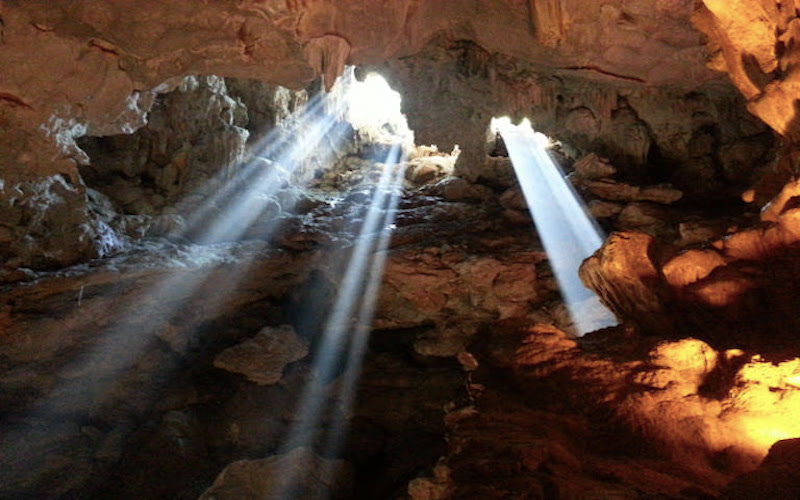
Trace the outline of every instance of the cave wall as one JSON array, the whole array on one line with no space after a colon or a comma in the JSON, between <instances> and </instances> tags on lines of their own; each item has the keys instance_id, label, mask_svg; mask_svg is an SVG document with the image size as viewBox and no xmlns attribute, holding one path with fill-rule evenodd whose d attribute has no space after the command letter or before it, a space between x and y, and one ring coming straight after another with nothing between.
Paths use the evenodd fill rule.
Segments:
<instances>
[{"instance_id":1,"label":"cave wall","mask_svg":"<svg viewBox=\"0 0 800 500\"><path fill-rule=\"evenodd\" d=\"M98 255L105 230L85 208L86 192L76 167L87 162L87 156L75 143L75 137L130 133L144 124L155 94L172 89L175 77L196 74L257 79L294 88L305 86L315 75L325 74L328 87L345 64L363 64L405 58L419 52L439 34L458 43L460 67L437 71L432 77L454 94L473 88L469 95L493 93L485 90L506 76L482 59L485 54L500 61L518 61L538 67L546 75L559 70L582 77L609 78L611 88L630 83L644 88L676 84L687 90L721 77L704 67L706 52L700 35L687 22L695 7L691 1L642 2L617 0L589 4L575 0L536 2L513 0L482 2L455 0L422 3L403 0L377 2L284 1L201 4L176 0L168 2L146 1L132 5L96 0L82 3L9 0L0 6L0 62L7 70L0 81L0 119L6 132L0 140L0 165L2 176L3 239L14 247L3 259L7 268L60 266ZM449 124L425 127L425 119L415 115L426 101L408 106L414 128L419 128L421 139L444 144L455 142L453 122L472 139L463 142L465 169L477 157L487 112L451 106ZM592 130L592 120L613 108L604 103L599 110L566 107L552 116ZM622 135L629 129L640 138L630 143L634 157L642 157L644 130L632 110L617 113ZM491 115L500 110L525 110L524 104L509 105L508 96L492 97L487 104ZM43 247L22 248L10 242L49 239L59 252L46 251ZM45 190L50 198L61 200L58 211L35 200L43 182L50 187ZM488 75L462 84L452 82L452 71ZM512 100L536 98L536 88L511 92ZM591 102L611 102L617 98L602 91ZM446 98L447 89L430 94L431 98ZM526 75L516 75L511 82L530 81ZM27 225L5 222L29 219L35 222ZM69 190L69 196L52 195L58 190ZM399 78L398 84L404 92L410 89ZM59 226L58 236L45 228Z\"/></svg>"},{"instance_id":2,"label":"cave wall","mask_svg":"<svg viewBox=\"0 0 800 500\"><path fill-rule=\"evenodd\" d=\"M743 190L755 180L761 167L770 161L773 137L767 126L745 111L744 101L735 89L719 81L657 87L597 74L587 74L586 70L554 70L488 51L469 40L438 39L415 55L369 67L386 75L404 96L403 106L418 142L435 144L448 151L458 144L462 152L456 173L472 180L485 176L490 169L485 157L494 141L487 140L490 118L506 115L518 119L529 117L534 128L574 148L571 153L579 157L592 151L609 158L623 176L661 182L670 181L689 194L704 197Z\"/></svg>"},{"instance_id":3,"label":"cave wall","mask_svg":"<svg viewBox=\"0 0 800 500\"><path fill-rule=\"evenodd\" d=\"M727 72L736 87L748 101L747 108L781 134L793 142L797 141L798 122L797 117L797 42L800 35L800 21L798 17L799 3L762 0L748 0L732 2L724 2L716 0L705 0L693 16L694 25L708 37L708 46L710 54L710 66L717 70Z\"/></svg>"}]
</instances>

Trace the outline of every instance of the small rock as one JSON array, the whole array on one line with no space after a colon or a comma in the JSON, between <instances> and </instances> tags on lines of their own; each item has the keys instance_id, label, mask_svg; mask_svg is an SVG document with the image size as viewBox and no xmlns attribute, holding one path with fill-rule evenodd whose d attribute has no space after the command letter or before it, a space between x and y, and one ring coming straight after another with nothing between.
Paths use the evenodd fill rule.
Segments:
<instances>
[{"instance_id":1,"label":"small rock","mask_svg":"<svg viewBox=\"0 0 800 500\"><path fill-rule=\"evenodd\" d=\"M703 221L686 221L680 223L678 227L681 240L679 244L686 245L705 242L718 237L724 234L724 228L718 223Z\"/></svg>"},{"instance_id":2,"label":"small rock","mask_svg":"<svg viewBox=\"0 0 800 500\"><path fill-rule=\"evenodd\" d=\"M599 197L607 200L620 201L649 201L661 204L671 204L683 197L683 192L667 185L660 185L641 188L640 187L618 182L608 179L601 180L592 180L580 181L580 184L586 187L590 192Z\"/></svg>"},{"instance_id":3,"label":"small rock","mask_svg":"<svg viewBox=\"0 0 800 500\"><path fill-rule=\"evenodd\" d=\"M655 366L667 369L670 373L663 373L660 377L656 377L651 381L651 385L661 388L671 385L673 389L687 395L696 393L708 374L716 368L718 360L718 353L705 342L691 338L673 342L666 342L659 345L649 353L651 361ZM658 370L652 372L656 374Z\"/></svg>"},{"instance_id":4,"label":"small rock","mask_svg":"<svg viewBox=\"0 0 800 500\"><path fill-rule=\"evenodd\" d=\"M440 462L433 470L434 478L425 477L417 478L409 482L408 489L408 494L412 500L445 500L450 498L453 485L451 478L450 479L451 472L450 468Z\"/></svg>"},{"instance_id":5,"label":"small rock","mask_svg":"<svg viewBox=\"0 0 800 500\"><path fill-rule=\"evenodd\" d=\"M445 426L450 428L457 424L457 423L461 421L478 415L477 409L473 406L470 406L462 408L447 413L444 418Z\"/></svg>"},{"instance_id":6,"label":"small rock","mask_svg":"<svg viewBox=\"0 0 800 500\"><path fill-rule=\"evenodd\" d=\"M346 462L339 460L328 460L317 455L307 448L297 448L286 454L258 460L242 460L231 463L219 474L212 485L200 496L198 500L236 500L245 499L290 498L301 500L315 500L321 498L332 498L336 499L349 498L352 491L354 477L352 467Z\"/></svg>"},{"instance_id":7,"label":"small rock","mask_svg":"<svg viewBox=\"0 0 800 500\"><path fill-rule=\"evenodd\" d=\"M675 202L682 198L683 192L668 185L664 184L642 188L639 194L638 201L650 201L662 204L670 204Z\"/></svg>"},{"instance_id":8,"label":"small rock","mask_svg":"<svg viewBox=\"0 0 800 500\"><path fill-rule=\"evenodd\" d=\"M471 183L465 179L458 177L449 177L437 183L436 187L446 201L455 201L476 200L481 201L489 199L492 195L492 191L488 187Z\"/></svg>"},{"instance_id":9,"label":"small rock","mask_svg":"<svg viewBox=\"0 0 800 500\"><path fill-rule=\"evenodd\" d=\"M413 159L409 163L406 172L406 179L416 185L427 183L437 178L452 173L455 161L454 157L442 155L426 156Z\"/></svg>"},{"instance_id":10,"label":"small rock","mask_svg":"<svg viewBox=\"0 0 800 500\"><path fill-rule=\"evenodd\" d=\"M588 208L591 215L596 218L604 218L613 217L619 214L623 210L623 206L617 203L601 200L593 200L588 203Z\"/></svg>"},{"instance_id":11,"label":"small rock","mask_svg":"<svg viewBox=\"0 0 800 500\"><path fill-rule=\"evenodd\" d=\"M508 189L502 193L499 199L501 206L508 209L521 210L528 211L528 206L521 189L519 186Z\"/></svg>"},{"instance_id":12,"label":"small rock","mask_svg":"<svg viewBox=\"0 0 800 500\"><path fill-rule=\"evenodd\" d=\"M638 230L652 235L658 237L663 236L670 230L669 215L664 208L654 204L645 202L634 202L627 205L620 213L616 223L618 229L627 231L630 230Z\"/></svg>"},{"instance_id":13,"label":"small rock","mask_svg":"<svg viewBox=\"0 0 800 500\"><path fill-rule=\"evenodd\" d=\"M464 370L470 372L476 370L479 366L479 364L475 357L470 353L466 351L463 351L457 354L457 359L461 365Z\"/></svg>"},{"instance_id":14,"label":"small rock","mask_svg":"<svg viewBox=\"0 0 800 500\"><path fill-rule=\"evenodd\" d=\"M616 173L616 169L608 163L608 160L600 157L594 153L590 153L577 160L573 166L578 177L589 180L605 178L610 177Z\"/></svg>"},{"instance_id":15,"label":"small rock","mask_svg":"<svg viewBox=\"0 0 800 500\"><path fill-rule=\"evenodd\" d=\"M243 374L251 381L259 385L273 384L279 381L282 377L285 366L290 363L301 359L308 355L309 349L307 342L298 336L290 325L284 325L276 328L268 327L263 329L254 337L228 349L220 353L214 360L214 366L232 372Z\"/></svg>"}]
</instances>

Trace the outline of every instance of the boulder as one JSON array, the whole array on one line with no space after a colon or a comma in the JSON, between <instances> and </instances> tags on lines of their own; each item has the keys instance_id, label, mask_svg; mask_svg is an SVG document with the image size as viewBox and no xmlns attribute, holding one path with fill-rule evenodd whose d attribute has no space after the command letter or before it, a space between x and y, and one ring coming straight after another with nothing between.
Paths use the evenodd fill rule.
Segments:
<instances>
[{"instance_id":1,"label":"boulder","mask_svg":"<svg viewBox=\"0 0 800 500\"><path fill-rule=\"evenodd\" d=\"M226 350L220 353L214 360L214 366L232 372L244 374L249 380L259 385L275 384L282 378L284 368L290 363L301 359L308 355L309 349L308 343L297 335L292 327L287 324L276 328L270 327L263 328L256 336Z\"/></svg>"},{"instance_id":2,"label":"boulder","mask_svg":"<svg viewBox=\"0 0 800 500\"><path fill-rule=\"evenodd\" d=\"M279 498L291 498L301 500L316 500L322 498L342 499L349 498L352 491L354 478L352 468L347 462L322 458L309 449L301 447L284 454L257 460L242 460L231 463L219 474L212 485L200 496L198 500L233 500Z\"/></svg>"}]
</instances>

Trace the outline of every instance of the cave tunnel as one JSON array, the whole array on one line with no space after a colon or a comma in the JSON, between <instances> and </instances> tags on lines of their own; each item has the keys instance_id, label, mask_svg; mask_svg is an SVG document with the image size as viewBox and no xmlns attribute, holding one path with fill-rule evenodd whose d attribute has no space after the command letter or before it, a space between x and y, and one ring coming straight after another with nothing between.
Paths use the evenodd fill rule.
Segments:
<instances>
[{"instance_id":1,"label":"cave tunnel","mask_svg":"<svg viewBox=\"0 0 800 500\"><path fill-rule=\"evenodd\" d=\"M800 225L795 73L797 11L784 2L508 0L241 2L0 0L0 432L0 499L195 498L207 499L799 498L800 322Z\"/></svg>"}]
</instances>

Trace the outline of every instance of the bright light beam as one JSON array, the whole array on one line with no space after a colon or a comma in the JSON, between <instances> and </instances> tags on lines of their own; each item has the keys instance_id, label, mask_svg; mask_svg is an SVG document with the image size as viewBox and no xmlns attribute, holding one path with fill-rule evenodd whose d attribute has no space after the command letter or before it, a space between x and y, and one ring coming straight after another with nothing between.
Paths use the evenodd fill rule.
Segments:
<instances>
[{"instance_id":1,"label":"bright light beam","mask_svg":"<svg viewBox=\"0 0 800 500\"><path fill-rule=\"evenodd\" d=\"M396 202L397 190L392 183L402 179L396 172L400 154L400 145L395 145L387 156L379 181L375 189L342 279L331 314L327 321L321 337L321 342L314 363L315 376L307 383L300 400L296 414L298 418L281 449L281 454L299 446L307 446L309 438L323 417L323 408L326 402L325 386L330 380L345 355L344 349L363 351L365 347L365 334L361 333L361 338L347 338L347 332L369 322L365 317L374 311L374 297L369 297L366 292L373 292L381 283L374 261L370 267L370 255L375 253L378 244L388 244L385 227L378 227L387 220L388 214L384 213ZM299 478L292 476L284 482L285 488L290 488ZM285 498L286 491L281 490L273 493L274 498ZM357 311L359 324L351 325L351 319ZM355 361L351 351L344 359ZM338 429L330 428L329 432L336 433ZM371 281L365 283L365 276Z\"/></svg>"},{"instance_id":2,"label":"bright light beam","mask_svg":"<svg viewBox=\"0 0 800 500\"><path fill-rule=\"evenodd\" d=\"M291 140L295 138L299 131L312 122L325 105L324 101L328 96L318 95L313 97L299 113L297 117L287 117L288 128L274 127L249 150L255 152L253 160L238 169L231 175L229 171L217 173L208 183L219 186L191 215L185 223L185 227L179 236L186 236L196 232L207 223L213 210L221 206L225 206L234 198L244 185L252 184L253 179L263 174L263 166L259 160L281 157L285 155L287 149L292 147Z\"/></svg>"},{"instance_id":3,"label":"bright light beam","mask_svg":"<svg viewBox=\"0 0 800 500\"><path fill-rule=\"evenodd\" d=\"M209 220L195 219L190 226L195 227L203 222L203 231L197 230L196 238L201 242L206 243L237 240L271 205L277 203L273 197L283 185L285 179L300 167L304 161L326 136L332 136L338 141L342 139L342 128L347 126L340 123L336 114L324 114L315 117L313 111L305 116L312 119L301 120L299 129L291 131L290 135L295 139L287 149L281 152L268 170L261 168L253 170L247 178L235 183L240 190L233 189L226 193L225 199L228 203L223 207L223 211Z\"/></svg>"},{"instance_id":4,"label":"bright light beam","mask_svg":"<svg viewBox=\"0 0 800 500\"><path fill-rule=\"evenodd\" d=\"M525 198L565 301L579 335L617 324L616 318L601 303L595 294L583 286L578 275L579 266L601 246L602 240L601 232L589 215L557 165L548 155L529 122L525 121L516 127L508 121L497 124L503 138Z\"/></svg>"},{"instance_id":5,"label":"bright light beam","mask_svg":"<svg viewBox=\"0 0 800 500\"><path fill-rule=\"evenodd\" d=\"M340 411L336 415L328 433L324 456L337 456L345 438L347 429L347 419L352 408L356 393L355 388L361 373L362 365L368 342L387 257L387 251L391 237L391 228L395 220L397 207L402 193L402 186L405 170L404 166L395 170L394 177L390 182L391 192L378 238L373 249L371 264L353 332L345 370L338 390Z\"/></svg>"},{"instance_id":6,"label":"bright light beam","mask_svg":"<svg viewBox=\"0 0 800 500\"><path fill-rule=\"evenodd\" d=\"M280 173L277 168L273 168L264 174L259 176L251 181L251 185L244 188L243 192L237 194L236 199L217 217L213 219L207 227L199 236L200 240L206 242L235 241L261 216L270 205L277 203L273 196L283 187ZM296 148L292 148L281 158L276 163L283 165L288 165L288 173L293 173L302 163L303 159L308 157L310 151L329 133L333 133L331 129L336 125L336 120L330 117L326 117L306 131L306 135Z\"/></svg>"}]
</instances>

